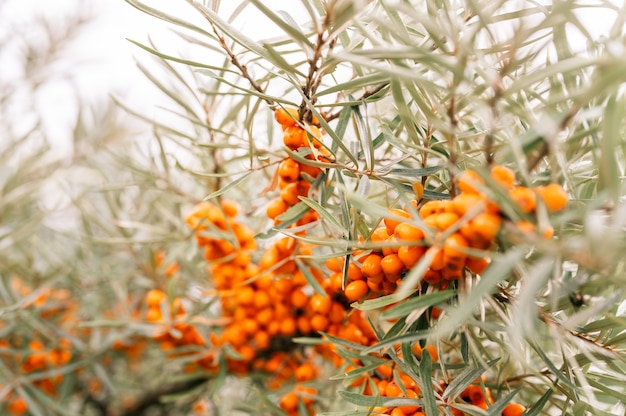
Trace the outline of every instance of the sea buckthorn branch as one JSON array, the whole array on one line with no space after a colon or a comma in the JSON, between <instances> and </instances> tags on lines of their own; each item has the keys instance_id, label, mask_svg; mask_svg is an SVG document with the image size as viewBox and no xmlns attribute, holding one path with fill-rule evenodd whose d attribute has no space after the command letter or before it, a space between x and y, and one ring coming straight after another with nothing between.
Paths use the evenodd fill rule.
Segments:
<instances>
[{"instance_id":1,"label":"sea buckthorn branch","mask_svg":"<svg viewBox=\"0 0 626 416\"><path fill-rule=\"evenodd\" d=\"M388 83L383 83L373 88L365 91L361 95L357 100L362 102L375 95L380 92L390 84ZM325 120L328 122L332 121L336 119L340 116L342 110L340 110L335 112L327 114L323 114Z\"/></svg>"},{"instance_id":2,"label":"sea buckthorn branch","mask_svg":"<svg viewBox=\"0 0 626 416\"><path fill-rule=\"evenodd\" d=\"M258 264L253 263L251 253L257 248L250 230L236 221L237 209L234 204L223 200L221 208L209 202L200 203L185 220L194 231L198 245L204 248L211 276L220 300L222 317L227 319L220 334L212 334L210 353L193 364L207 371L216 371L216 356L230 350L237 354L225 354L228 371L241 375L257 372L268 374L267 387L274 389L290 383L294 389L280 397L278 404L288 415L296 415L301 404L313 415L317 389L308 385L320 375L311 362L312 352L348 372L359 368L369 360L358 359L350 349L330 343L309 348L292 343L295 336L319 336L320 331L334 339L365 347L376 345L378 337L363 311L353 309L350 305L394 293L405 275L427 254L431 260L414 297L445 290L470 274L482 274L489 264L489 253L505 226L518 234L534 235L536 226L530 220L540 202L551 212L562 210L567 202L567 194L559 185L553 184L532 189L515 185L515 174L507 167L496 165L489 170L489 183L499 188L497 193L490 192L484 177L473 170L462 171L454 180L458 194L449 200L423 201L423 185L418 182L413 185L416 198L405 209L392 208L383 219L382 226L374 229L346 260L333 258L326 261L327 276L309 262L314 248L299 239L309 232L303 226L319 219L316 211L310 209L294 224L286 225L296 233L279 238L267 247ZM304 163L289 156L280 161L277 170L279 196L268 204L265 215L277 225L281 214L315 192L310 183L323 173L321 168ZM415 379L401 371L387 355L377 355L384 363L350 382L352 388L360 387L363 394L389 397L420 398ZM283 131L283 143L292 152L306 147L317 151L304 157L315 162L327 158L317 126L302 121L298 110L279 108L274 114ZM459 395L459 401L485 409L494 402L488 391L482 384ZM372 410L380 414L399 415L421 415L421 406L380 406ZM515 223L500 207L496 194L505 194L523 218ZM414 343L410 352L418 361L425 348L433 361L438 361L439 352L434 345ZM155 333L155 341L181 346L166 332ZM424 316L427 322L436 322L441 311L433 305ZM206 233L209 225L224 233L235 233L236 240L226 239L219 233ZM148 319L156 323L162 322L160 308L148 310L156 314ZM543 228L543 238L551 238L553 230ZM510 404L507 415L524 407ZM403 360L402 351L396 351L394 360ZM382 320L383 328L398 320ZM461 415L450 402L452 413ZM161 305L162 299L146 302ZM209 346L199 339L197 346ZM432 386L441 391L446 386ZM176 327L182 333L187 327Z\"/></svg>"},{"instance_id":3,"label":"sea buckthorn branch","mask_svg":"<svg viewBox=\"0 0 626 416\"><path fill-rule=\"evenodd\" d=\"M218 29L213 21L207 17L206 19L209 23L213 32L216 36L219 44L229 57L232 64L239 69L243 78L245 78L256 91L263 95L263 100L267 102L267 105L274 106L274 101L266 97L264 89L258 84L248 71L247 66L239 60L237 56L230 47L222 33Z\"/></svg>"},{"instance_id":4,"label":"sea buckthorn branch","mask_svg":"<svg viewBox=\"0 0 626 416\"><path fill-rule=\"evenodd\" d=\"M12 332L0 340L0 361L3 367L3 372L14 374L8 385L0 387L4 397L0 397L1 402L8 413L16 416L26 414L29 410L29 403L21 394L21 386L28 386L38 390L52 400L59 397L61 385L68 375L75 375L78 368L75 363L76 359L76 351L70 338L75 334L78 320L74 314L78 308L78 303L67 289L59 288L46 288L35 291L28 285L18 278L12 278L8 285L17 296L25 298L32 294L39 294L28 302L22 304L20 309L27 309L32 318L37 318L55 326L56 332L44 331L44 326L26 333Z\"/></svg>"}]
</instances>

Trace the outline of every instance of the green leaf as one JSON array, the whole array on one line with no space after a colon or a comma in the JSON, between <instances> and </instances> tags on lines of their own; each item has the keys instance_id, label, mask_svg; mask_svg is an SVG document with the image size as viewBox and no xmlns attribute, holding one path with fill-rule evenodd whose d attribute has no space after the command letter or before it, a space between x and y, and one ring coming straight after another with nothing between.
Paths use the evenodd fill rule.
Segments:
<instances>
[{"instance_id":1,"label":"green leaf","mask_svg":"<svg viewBox=\"0 0 626 416\"><path fill-rule=\"evenodd\" d=\"M497 283L505 279L510 272L525 255L526 247L520 246L512 249L495 259L486 270L477 286L472 289L464 300L460 300L458 307L449 315L445 318L439 321L438 325L434 330L435 336L444 336L450 331L456 330L462 323L466 321L471 314L480 303L484 297L494 292L497 288Z\"/></svg>"},{"instance_id":2,"label":"green leaf","mask_svg":"<svg viewBox=\"0 0 626 416\"><path fill-rule=\"evenodd\" d=\"M369 310L377 310L389 305L394 304L412 295L415 291L405 293L394 293L389 295L383 296L377 298L366 300L360 303L359 302L355 302L351 305L354 309L366 311Z\"/></svg>"},{"instance_id":3,"label":"green leaf","mask_svg":"<svg viewBox=\"0 0 626 416\"><path fill-rule=\"evenodd\" d=\"M215 39L214 35L192 24L187 21L173 16L162 11L151 7L137 0L124 0L129 4L134 7L143 12L160 19L173 24L176 26L183 27L191 30L213 39Z\"/></svg>"},{"instance_id":4,"label":"green leaf","mask_svg":"<svg viewBox=\"0 0 626 416\"><path fill-rule=\"evenodd\" d=\"M311 272L309 268L302 260L295 256L295 261L298 268L303 274L305 278L309 284L314 290L317 293L324 297L328 297L328 295L322 287L315 277Z\"/></svg>"},{"instance_id":5,"label":"green leaf","mask_svg":"<svg viewBox=\"0 0 626 416\"><path fill-rule=\"evenodd\" d=\"M511 401L517 394L522 388L518 388L503 396L488 408L488 412L489 416L501 416L504 409Z\"/></svg>"},{"instance_id":6,"label":"green leaf","mask_svg":"<svg viewBox=\"0 0 626 416\"><path fill-rule=\"evenodd\" d=\"M171 61L194 67L208 69L216 71L221 71L236 74L240 72L219 66L215 66L207 64L176 57L171 55L165 54L157 50L139 42L131 39L127 39L128 41L154 55L165 60Z\"/></svg>"},{"instance_id":7,"label":"green leaf","mask_svg":"<svg viewBox=\"0 0 626 416\"><path fill-rule=\"evenodd\" d=\"M248 172L240 177L227 184L227 185L203 198L203 201L207 201L217 197L223 194L229 190L236 187L248 178L253 172Z\"/></svg>"},{"instance_id":8,"label":"green leaf","mask_svg":"<svg viewBox=\"0 0 626 416\"><path fill-rule=\"evenodd\" d=\"M289 23L284 20L259 0L249 0L263 15L269 19L288 35L301 47L307 51L313 51L314 46L308 39L306 35L299 30L298 30L296 22L289 15Z\"/></svg>"},{"instance_id":9,"label":"green leaf","mask_svg":"<svg viewBox=\"0 0 626 416\"><path fill-rule=\"evenodd\" d=\"M382 316L387 319L400 318L404 317L416 309L425 308L438 304L449 299L457 294L457 290L445 290L447 291L435 292L419 295L406 301L392 307L383 312Z\"/></svg>"},{"instance_id":10,"label":"green leaf","mask_svg":"<svg viewBox=\"0 0 626 416\"><path fill-rule=\"evenodd\" d=\"M356 376L364 374L374 370L385 362L381 360L378 362L361 367L355 369L345 373L336 374L328 379L332 380L339 380L352 378Z\"/></svg>"},{"instance_id":11,"label":"green leaf","mask_svg":"<svg viewBox=\"0 0 626 416\"><path fill-rule=\"evenodd\" d=\"M623 140L623 121L626 114L626 109L623 98L618 101L615 95L611 96L606 105L603 123L603 136L600 145L600 159L598 165L599 169L598 186L598 191L606 191L614 203L619 203L621 183L619 179L622 175L619 166L617 158L618 154L616 151L619 145Z\"/></svg>"},{"instance_id":12,"label":"green leaf","mask_svg":"<svg viewBox=\"0 0 626 416\"><path fill-rule=\"evenodd\" d=\"M388 406L392 407L401 406L418 406L423 405L422 400L392 397L368 396L348 391L340 391L337 393L345 400L359 406L369 407L378 406Z\"/></svg>"},{"instance_id":13,"label":"green leaf","mask_svg":"<svg viewBox=\"0 0 626 416\"><path fill-rule=\"evenodd\" d=\"M328 210L322 206L316 201L312 199L305 197L298 197L301 201L315 211L331 225L335 229L339 232L341 236L346 237L348 236L348 230L346 230Z\"/></svg>"},{"instance_id":14,"label":"green leaf","mask_svg":"<svg viewBox=\"0 0 626 416\"><path fill-rule=\"evenodd\" d=\"M452 400L456 399L464 390L486 371L498 362L500 359L495 359L486 363L486 366L478 365L468 367L455 376L455 377L450 383L442 395L442 399L445 400L449 398Z\"/></svg>"},{"instance_id":15,"label":"green leaf","mask_svg":"<svg viewBox=\"0 0 626 416\"><path fill-rule=\"evenodd\" d=\"M378 84L388 81L388 77L383 74L378 73L374 73L364 76L355 78L345 82L336 84L328 88L317 93L316 96L320 97L326 95L339 92L342 93L371 85Z\"/></svg>"},{"instance_id":16,"label":"green leaf","mask_svg":"<svg viewBox=\"0 0 626 416\"><path fill-rule=\"evenodd\" d=\"M423 349L420 364L420 377L422 385L420 387L423 397L423 409L427 416L438 416L437 404L434 395L434 391L432 387L432 359L428 350Z\"/></svg>"},{"instance_id":17,"label":"green leaf","mask_svg":"<svg viewBox=\"0 0 626 416\"><path fill-rule=\"evenodd\" d=\"M524 412L522 416L535 416L539 415L546 404L554 392L553 389L549 389L542 395L540 399Z\"/></svg>"}]
</instances>

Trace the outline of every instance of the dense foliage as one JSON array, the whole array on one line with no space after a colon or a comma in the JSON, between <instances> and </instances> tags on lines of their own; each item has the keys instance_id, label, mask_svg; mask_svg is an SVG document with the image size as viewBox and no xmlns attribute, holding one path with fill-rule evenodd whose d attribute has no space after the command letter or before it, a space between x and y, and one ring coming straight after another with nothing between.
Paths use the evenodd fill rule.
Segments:
<instances>
[{"instance_id":1,"label":"dense foliage","mask_svg":"<svg viewBox=\"0 0 626 416\"><path fill-rule=\"evenodd\" d=\"M28 117L12 117L15 107L33 104L58 45L51 43L24 56L23 93L16 95L14 79L0 84L2 166L0 177L0 392L3 414L64 415L220 415L455 415L620 414L625 411L626 327L624 295L624 164L626 105L625 10L610 2L556 1L549 2L471 1L303 0L282 5L255 0L237 3L181 1L176 14L136 0L126 2L172 28L169 45L131 40L154 60L139 67L164 95L166 103L153 118L118 96L113 107L80 110L69 154L55 154L32 107ZM118 121L118 108L151 126L150 140L135 137ZM604 36L591 35L581 18L589 10L602 10L608 18Z\"/></svg>"}]
</instances>

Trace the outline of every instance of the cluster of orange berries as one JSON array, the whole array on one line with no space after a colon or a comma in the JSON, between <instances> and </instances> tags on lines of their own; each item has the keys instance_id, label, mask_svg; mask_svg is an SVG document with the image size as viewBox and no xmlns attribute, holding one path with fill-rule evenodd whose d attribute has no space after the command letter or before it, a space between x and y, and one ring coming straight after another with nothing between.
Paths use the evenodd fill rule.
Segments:
<instances>
[{"instance_id":1,"label":"cluster of orange berries","mask_svg":"<svg viewBox=\"0 0 626 416\"><path fill-rule=\"evenodd\" d=\"M303 360L298 354L286 354L294 349L291 340L294 336L311 335L328 327L328 318L318 312L328 313L331 300L311 291L305 272L319 284L323 278L319 270L307 267L304 272L295 262L296 255L311 255L311 248L287 237L278 240L268 247L258 265L252 261L252 251L257 248L250 229L236 221L237 209L233 202L224 200L220 207L209 203L199 204L187 218L187 223L195 230L198 243L211 253L204 257L210 260L209 271L221 303L221 316L226 322L220 335L214 335L211 340L216 347L229 345L237 355L227 359L229 370L243 375L253 369L275 374L278 380L290 379ZM215 237L202 234L209 227L217 228L221 232L233 232L236 241L230 242L222 234Z\"/></svg>"},{"instance_id":2,"label":"cluster of orange berries","mask_svg":"<svg viewBox=\"0 0 626 416\"><path fill-rule=\"evenodd\" d=\"M15 364L20 365L15 370L22 374L30 374L49 371L64 366L72 360L71 343L69 340L63 338L58 341L58 345L54 348L46 348L42 342L37 339L33 339L28 342L27 352L15 354L0 352L0 357L10 369ZM32 385L51 396L56 396L58 387L63 380L63 374L58 374L53 376L34 378ZM26 400L13 392L6 401L8 412L14 415L20 415L26 413L28 409ZM0 341L0 351L7 350L20 349L22 340L16 340L15 344L4 339Z\"/></svg>"},{"instance_id":3,"label":"cluster of orange berries","mask_svg":"<svg viewBox=\"0 0 626 416\"><path fill-rule=\"evenodd\" d=\"M42 341L43 337L34 333L29 335L29 341L17 335L0 340L0 359L5 367L16 374L29 375L31 385L43 392L53 397L57 395L59 386L64 378L64 374L46 375L42 374L67 365L73 359L72 345L69 339L61 337L54 341L47 340L45 345ZM54 320L67 331L73 331L76 318L73 313L77 307L77 303L67 289L47 288L38 289L36 297L32 288L17 278L13 278L10 283L12 291L27 300L20 306L24 308L31 308L43 320ZM9 415L21 415L28 412L28 402L10 387L0 386L0 391L4 391L4 397L0 396L0 401ZM4 325L0 321L0 328Z\"/></svg>"},{"instance_id":4,"label":"cluster of orange berries","mask_svg":"<svg viewBox=\"0 0 626 416\"><path fill-rule=\"evenodd\" d=\"M287 156L280 164L278 169L280 196L270 202L265 212L269 218L274 220L292 206L300 202L299 198L308 196L311 188L311 182L319 176L322 170L318 167L299 162ZM304 147L312 149L312 153L306 155L305 158L314 161L324 161L328 155L328 151L322 146L321 137L321 131L313 124L307 125L305 130L296 122L298 115L296 110L280 108L274 114L283 131L283 142L290 150L297 150ZM298 221L296 225L303 225L317 220L319 215L313 210L309 210Z\"/></svg>"},{"instance_id":5,"label":"cluster of orange berries","mask_svg":"<svg viewBox=\"0 0 626 416\"><path fill-rule=\"evenodd\" d=\"M465 402L485 410L494 402L489 388L484 385L485 379L483 375L482 380L483 384L478 379L474 381L475 382L464 389L460 396ZM502 411L502 416L519 416L527 409L523 405L515 403L508 403ZM452 409L455 416L463 416L465 413L457 409Z\"/></svg>"},{"instance_id":6,"label":"cluster of orange berries","mask_svg":"<svg viewBox=\"0 0 626 416\"><path fill-rule=\"evenodd\" d=\"M170 304L167 294L163 291L159 289L151 289L145 296L145 302L147 306L146 317L146 321L153 324L158 324L152 336L154 340L159 342L162 350L173 350L180 347L187 346L204 346L206 343L196 326L188 322L188 318L180 298L175 298Z\"/></svg>"},{"instance_id":7,"label":"cluster of orange berries","mask_svg":"<svg viewBox=\"0 0 626 416\"><path fill-rule=\"evenodd\" d=\"M421 392L420 388L414 379L399 369L391 361L378 366L375 370L360 377L352 382L351 386L362 386L362 394L370 396L391 397L415 399L419 398ZM378 406L370 410L376 414L398 416L422 416L426 415L418 404L414 405L390 406ZM432 345L426 345L422 348L418 343L413 346L412 351L420 359L423 350L427 350L434 361L438 361L438 356L436 348ZM401 351L396 351L397 357L402 357ZM354 369L354 366L349 366L348 370Z\"/></svg>"},{"instance_id":8,"label":"cluster of orange berries","mask_svg":"<svg viewBox=\"0 0 626 416\"><path fill-rule=\"evenodd\" d=\"M373 370L358 378L351 383L351 387L362 386L362 394L369 396L377 396L391 398L395 397L400 398L419 399L421 391L419 386L413 378L404 372L393 363L385 363L380 365ZM490 389L484 385L486 378L482 376L481 380L477 379L461 392L459 403L470 404L483 409L488 409L493 402ZM424 416L421 406L408 404L400 406L378 406L370 409L375 414L397 416ZM432 345L426 345L422 347L418 342L412 346L411 350L417 359L421 359L424 350L428 352L433 362L437 362L439 358L437 348ZM510 403L502 410L502 416L519 416L527 409L518 403ZM454 416L464 416L467 414L451 404L449 409ZM433 384L432 389L443 389L447 384L442 380L439 385ZM396 355L402 359L402 352L396 347ZM355 366L348 366L346 371L353 370Z\"/></svg>"},{"instance_id":9,"label":"cluster of orange berries","mask_svg":"<svg viewBox=\"0 0 626 416\"><path fill-rule=\"evenodd\" d=\"M311 415L317 390L308 383L319 376L313 361L322 357L343 368L357 366L359 361L347 362L331 343L305 348L294 343L292 338L300 336L316 336L320 331L364 347L375 344L377 338L364 312L350 308L350 303L394 292L404 275L426 256L430 259L423 281L443 289L452 281L462 278L465 270L479 274L490 264L487 254L507 218L484 186L485 182L475 171L467 170L456 179L460 193L451 200L424 202L412 201L410 207L391 210L382 227L372 231L370 241L377 248L353 254L348 262L333 258L325 262L330 276L306 260L313 252L313 246L291 237L279 238L266 248L258 263L252 261L256 245L251 229L235 220L238 213L237 204L224 200L220 205L204 202L197 205L186 219L209 263L208 270L219 298L224 324L221 333L210 335L213 348L225 347L228 370L239 375L257 371L272 375L267 382L269 389L278 389L287 382L295 382L293 390L279 397L279 405L287 415L296 415L303 404ZM279 216L311 193L312 184L322 170L287 157L278 167L280 196L269 204L266 210L267 217L279 225ZM414 380L386 363L353 382L352 386L363 386L363 393L384 396L418 398L420 392ZM557 184L529 191L535 196L535 205L530 204L522 186L514 186L516 176L505 166L494 166L490 178L509 194L522 213L534 212L539 197L550 211L561 210L565 203L557 199L565 194ZM321 132L313 125L297 123L297 111L278 109L275 115L284 132L284 143L290 150L311 149L306 158L322 161L327 155L321 143ZM380 414L401 415L422 415L420 406L400 406L376 409ZM164 293L149 302L147 313L160 323L163 308L149 305L162 305ZM310 210L291 227L297 227L318 220L316 211ZM200 365L206 370L215 369L214 354L209 354L210 359ZM202 345L200 336L191 336L184 344ZM427 345L431 357L437 360L437 350ZM419 358L422 350L417 343L414 352ZM300 227L297 234L303 237L307 231ZM420 186L415 186L416 192L421 200Z\"/></svg>"},{"instance_id":10,"label":"cluster of orange berries","mask_svg":"<svg viewBox=\"0 0 626 416\"><path fill-rule=\"evenodd\" d=\"M211 340L214 347L229 346L237 354L227 358L228 370L234 373L245 374L253 370L264 372L273 376L268 382L268 388L278 388L288 381L295 380L294 390L285 394L278 403L289 414L296 414L299 399L312 414L313 399L318 390L305 384L314 378L317 373L307 357L291 340L298 336L315 336L321 331L361 344L371 345L376 338L362 312L356 311L348 316L346 303L341 292L331 286L320 270L303 262L297 264L296 257L312 255L312 247L289 237L280 238L266 249L258 265L252 261L252 251L256 246L248 228L236 222L237 211L232 201L223 201L220 207L207 203L200 203L187 217L187 224L195 230L197 242L208 250L209 272L221 301L221 318L226 322L221 333L212 335ZM149 321L161 322L165 294L154 289L145 300L148 305L147 317ZM333 353L331 345L320 345L316 348L320 354L333 357L340 364L339 356ZM237 241L228 241L228 237L214 231L215 238L210 235L211 228L224 232L233 231ZM206 362L203 368L211 370L211 363ZM324 290L318 293L313 290L314 285ZM219 253L224 257L218 258L215 253Z\"/></svg>"},{"instance_id":11,"label":"cluster of orange berries","mask_svg":"<svg viewBox=\"0 0 626 416\"><path fill-rule=\"evenodd\" d=\"M483 191L485 182L479 174L472 170L466 170L458 176L457 183L460 193L450 200L432 200L419 205L417 200L411 201L411 207L390 210L390 216L384 219L384 226L373 231L370 237L371 242L383 247L355 257L360 267L359 274L356 265L350 264L348 271L348 283L343 291L350 301L360 301L368 295L377 296L393 293L404 275L425 256L431 260L423 278L424 282L444 288L452 281L462 278L465 269L477 274L482 273L491 261L484 251L492 247L505 219L500 206ZM541 199L550 212L562 210L567 202L567 194L560 185L554 184L533 189L515 185L515 174L508 167L498 165L491 168L491 179L509 195L520 211L527 214L534 212L537 206L537 199ZM525 232L532 231L534 226L530 221L522 220L517 223L518 229ZM552 238L553 232L550 226L543 229L545 238ZM421 185L417 184L414 188L420 198ZM417 211L419 219L413 219L411 212ZM328 267L336 273L341 272L337 268Z\"/></svg>"}]
</instances>

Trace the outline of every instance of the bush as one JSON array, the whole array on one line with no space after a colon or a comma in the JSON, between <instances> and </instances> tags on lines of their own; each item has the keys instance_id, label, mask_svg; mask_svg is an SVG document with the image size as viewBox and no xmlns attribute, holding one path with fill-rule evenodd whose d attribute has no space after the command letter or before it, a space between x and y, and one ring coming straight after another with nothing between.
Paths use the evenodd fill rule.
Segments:
<instances>
[{"instance_id":1,"label":"bush","mask_svg":"<svg viewBox=\"0 0 626 416\"><path fill-rule=\"evenodd\" d=\"M7 119L2 127L12 139L2 146L6 172L0 185L1 373L3 412L10 414L116 414L418 415L623 414L625 380L623 179L626 61L623 56L624 16L616 6L555 2L545 6L497 1L473 2L302 1L287 12L254 0L225 13L219 2L186 2L194 16L177 17L135 0L127 3L167 23L190 54L183 56L149 43L134 42L161 66L141 68L172 105L152 120L119 98L117 104L152 127L153 139L134 148L110 109L96 110L94 120L78 119L72 156L49 161L47 149L32 154L29 143L43 133L37 126L22 137ZM604 10L612 21L605 37L595 39L580 20L587 7ZM68 221L62 228L50 216L48 186L64 184ZM263 19L283 35L266 41L249 19ZM87 133L104 125L110 128L99 140ZM572 41L574 34L587 42L584 48Z\"/></svg>"}]
</instances>

